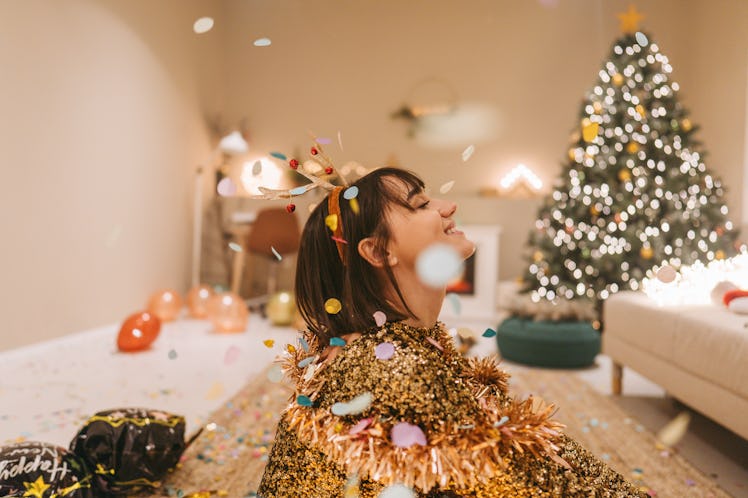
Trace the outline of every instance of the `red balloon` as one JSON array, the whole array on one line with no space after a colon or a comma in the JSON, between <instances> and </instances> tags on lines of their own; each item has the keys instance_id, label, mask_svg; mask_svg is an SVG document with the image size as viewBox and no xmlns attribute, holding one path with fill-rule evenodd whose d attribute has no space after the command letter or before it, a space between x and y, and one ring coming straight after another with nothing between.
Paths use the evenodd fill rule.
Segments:
<instances>
[{"instance_id":1,"label":"red balloon","mask_svg":"<svg viewBox=\"0 0 748 498\"><path fill-rule=\"evenodd\" d=\"M729 290L723 295L723 302L725 306L728 306L731 301L736 298L743 297L748 297L748 290L742 289L735 289Z\"/></svg>"},{"instance_id":2,"label":"red balloon","mask_svg":"<svg viewBox=\"0 0 748 498\"><path fill-rule=\"evenodd\" d=\"M123 323L120 329L117 339L117 345L119 350L125 352L130 352L141 351L148 348L155 340L159 334L161 326L161 320L154 314L144 311L131 314Z\"/></svg>"}]
</instances>

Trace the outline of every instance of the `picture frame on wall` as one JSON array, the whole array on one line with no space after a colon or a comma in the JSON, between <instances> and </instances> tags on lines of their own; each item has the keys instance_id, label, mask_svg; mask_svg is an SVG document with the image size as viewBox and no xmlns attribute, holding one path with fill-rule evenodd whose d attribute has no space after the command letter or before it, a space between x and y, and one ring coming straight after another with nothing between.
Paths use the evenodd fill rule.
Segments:
<instances>
[{"instance_id":1,"label":"picture frame on wall","mask_svg":"<svg viewBox=\"0 0 748 498\"><path fill-rule=\"evenodd\" d=\"M466 225L459 228L464 232L466 238L474 242L476 247L475 253L466 260L462 274L447 285L448 298L444 302L440 315L441 319L482 319L493 320L497 315L496 303L497 293L499 254L499 242L501 227L497 225Z\"/></svg>"}]
</instances>

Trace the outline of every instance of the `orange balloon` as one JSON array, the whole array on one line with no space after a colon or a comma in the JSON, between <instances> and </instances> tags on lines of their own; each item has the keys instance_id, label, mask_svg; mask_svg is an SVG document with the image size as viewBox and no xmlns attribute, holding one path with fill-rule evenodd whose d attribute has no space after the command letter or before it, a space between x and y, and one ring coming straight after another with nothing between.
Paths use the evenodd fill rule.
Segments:
<instances>
[{"instance_id":1,"label":"orange balloon","mask_svg":"<svg viewBox=\"0 0 748 498\"><path fill-rule=\"evenodd\" d=\"M213 288L204 284L200 284L191 288L187 295L187 303L189 311L191 317L201 319L206 318L208 314L207 309L207 305L209 298L215 294Z\"/></svg>"},{"instance_id":2,"label":"orange balloon","mask_svg":"<svg viewBox=\"0 0 748 498\"><path fill-rule=\"evenodd\" d=\"M142 311L133 314L126 318L121 327L117 339L117 345L119 350L125 352L131 352L140 351L148 348L155 340L158 336L160 331L161 322L157 316L148 312Z\"/></svg>"},{"instance_id":3,"label":"orange balloon","mask_svg":"<svg viewBox=\"0 0 748 498\"><path fill-rule=\"evenodd\" d=\"M246 304L242 298L235 293L229 292L223 292L210 297L207 305L208 317L217 332L242 332L246 329L249 313Z\"/></svg>"},{"instance_id":4,"label":"orange balloon","mask_svg":"<svg viewBox=\"0 0 748 498\"><path fill-rule=\"evenodd\" d=\"M150 296L148 303L148 311L157 316L161 321L166 322L175 320L178 316L182 306L182 299L179 293L172 289L161 289Z\"/></svg>"}]
</instances>

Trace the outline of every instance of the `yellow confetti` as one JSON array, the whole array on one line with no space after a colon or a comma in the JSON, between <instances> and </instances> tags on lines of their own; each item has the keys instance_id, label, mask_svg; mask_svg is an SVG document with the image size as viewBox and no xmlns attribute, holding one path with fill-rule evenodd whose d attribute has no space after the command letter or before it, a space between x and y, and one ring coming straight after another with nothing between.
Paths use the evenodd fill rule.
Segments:
<instances>
[{"instance_id":1,"label":"yellow confetti","mask_svg":"<svg viewBox=\"0 0 748 498\"><path fill-rule=\"evenodd\" d=\"M329 298L325 303L325 311L330 314L336 314L340 312L342 308L342 305L338 299L334 298Z\"/></svg>"},{"instance_id":2,"label":"yellow confetti","mask_svg":"<svg viewBox=\"0 0 748 498\"><path fill-rule=\"evenodd\" d=\"M582 122L582 134L585 141L589 142L593 141L598 134L599 127L599 123L593 122L586 117Z\"/></svg>"},{"instance_id":3,"label":"yellow confetti","mask_svg":"<svg viewBox=\"0 0 748 498\"><path fill-rule=\"evenodd\" d=\"M222 383L218 382L214 382L213 384L205 396L205 399L210 400L214 400L219 398L223 395L224 391L224 387Z\"/></svg>"},{"instance_id":4,"label":"yellow confetti","mask_svg":"<svg viewBox=\"0 0 748 498\"><path fill-rule=\"evenodd\" d=\"M291 344L287 344L286 347L287 351L291 354L292 354L296 352L296 348L292 345Z\"/></svg>"},{"instance_id":5,"label":"yellow confetti","mask_svg":"<svg viewBox=\"0 0 748 498\"><path fill-rule=\"evenodd\" d=\"M325 222L326 226L333 232L335 232L338 226L338 218L336 214L331 214L327 216L326 215Z\"/></svg>"},{"instance_id":6,"label":"yellow confetti","mask_svg":"<svg viewBox=\"0 0 748 498\"><path fill-rule=\"evenodd\" d=\"M353 198L349 200L349 201L351 209L354 213L355 214L359 214L359 206L358 202L356 198Z\"/></svg>"},{"instance_id":7,"label":"yellow confetti","mask_svg":"<svg viewBox=\"0 0 748 498\"><path fill-rule=\"evenodd\" d=\"M274 346L275 341L272 339L266 339L268 340L264 340L263 343L266 347L271 348Z\"/></svg>"}]
</instances>

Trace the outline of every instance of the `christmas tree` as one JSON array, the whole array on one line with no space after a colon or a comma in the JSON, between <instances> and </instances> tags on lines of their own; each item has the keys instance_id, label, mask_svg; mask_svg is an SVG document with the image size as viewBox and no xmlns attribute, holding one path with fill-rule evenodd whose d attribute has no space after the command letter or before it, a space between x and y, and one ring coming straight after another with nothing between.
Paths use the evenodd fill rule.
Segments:
<instances>
[{"instance_id":1,"label":"christmas tree","mask_svg":"<svg viewBox=\"0 0 748 498\"><path fill-rule=\"evenodd\" d=\"M735 235L724 200L725 189L705 166L703 150L693 136L696 130L678 99L679 85L671 79L671 65L650 36L636 29L639 14L633 8L621 16L624 35L614 43L609 57L598 74L598 81L586 96L581 108L580 125L573 134L567 160L551 194L545 199L529 239L528 268L524 277L524 291L530 292L534 303L588 300L599 310L603 300L621 289L639 289L641 279L657 265L678 265L724 258L732 254Z\"/></svg>"}]
</instances>

